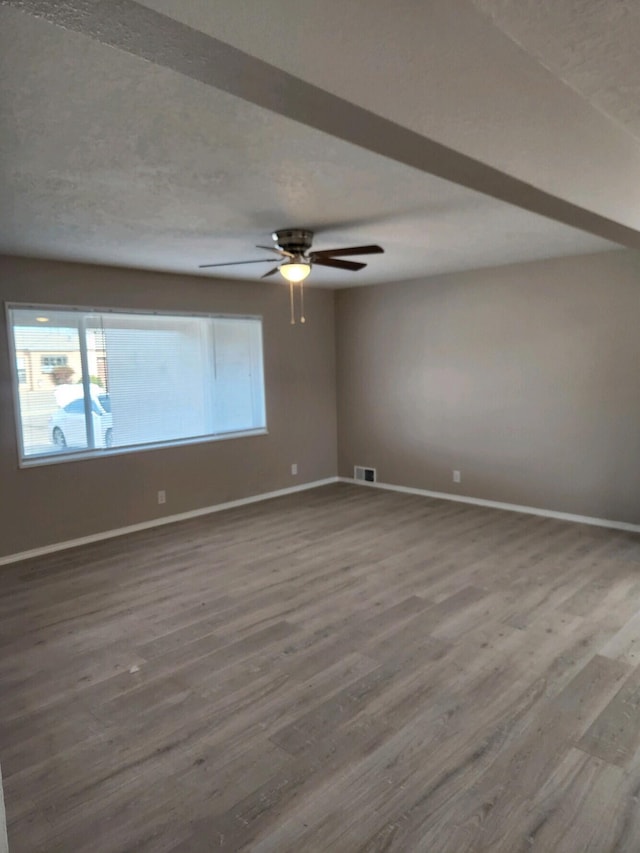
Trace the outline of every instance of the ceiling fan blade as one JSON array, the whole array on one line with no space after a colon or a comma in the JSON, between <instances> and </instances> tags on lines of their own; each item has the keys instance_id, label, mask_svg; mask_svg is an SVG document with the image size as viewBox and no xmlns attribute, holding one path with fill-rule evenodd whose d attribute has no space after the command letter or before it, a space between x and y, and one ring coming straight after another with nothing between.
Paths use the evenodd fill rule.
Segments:
<instances>
[{"instance_id":1,"label":"ceiling fan blade","mask_svg":"<svg viewBox=\"0 0 640 853\"><path fill-rule=\"evenodd\" d=\"M364 263L338 260L328 257L313 257L311 258L313 265L317 265L337 268L352 271L356 271L368 266Z\"/></svg>"},{"instance_id":2,"label":"ceiling fan blade","mask_svg":"<svg viewBox=\"0 0 640 853\"><path fill-rule=\"evenodd\" d=\"M337 257L342 256L359 255L384 253L384 249L377 245L367 245L365 246L352 247L333 249L335 250L325 250L315 251L310 254L312 258L316 256L322 257L326 256Z\"/></svg>"},{"instance_id":3,"label":"ceiling fan blade","mask_svg":"<svg viewBox=\"0 0 640 853\"><path fill-rule=\"evenodd\" d=\"M261 278L265 278L275 274L279 271L279 267L277 266L271 270L261 276Z\"/></svg>"},{"instance_id":4,"label":"ceiling fan blade","mask_svg":"<svg viewBox=\"0 0 640 853\"><path fill-rule=\"evenodd\" d=\"M271 251L279 254L284 257L294 257L293 253L274 247L264 246L258 245L255 247Z\"/></svg>"},{"instance_id":5,"label":"ceiling fan blade","mask_svg":"<svg viewBox=\"0 0 640 853\"><path fill-rule=\"evenodd\" d=\"M259 263L273 263L272 257L267 259L252 260L233 262L228 262L208 264L199 265L199 269L225 266L246 264Z\"/></svg>"}]
</instances>

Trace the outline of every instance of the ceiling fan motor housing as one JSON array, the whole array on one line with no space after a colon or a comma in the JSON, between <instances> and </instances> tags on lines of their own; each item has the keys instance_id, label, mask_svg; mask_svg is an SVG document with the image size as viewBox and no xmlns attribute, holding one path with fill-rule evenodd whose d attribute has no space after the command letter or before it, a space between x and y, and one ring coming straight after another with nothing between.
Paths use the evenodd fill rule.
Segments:
<instances>
[{"instance_id":1,"label":"ceiling fan motor housing","mask_svg":"<svg viewBox=\"0 0 640 853\"><path fill-rule=\"evenodd\" d=\"M297 256L306 254L311 247L313 238L313 231L305 229L286 229L273 232L272 237L276 244L276 246L284 251L289 252Z\"/></svg>"}]
</instances>

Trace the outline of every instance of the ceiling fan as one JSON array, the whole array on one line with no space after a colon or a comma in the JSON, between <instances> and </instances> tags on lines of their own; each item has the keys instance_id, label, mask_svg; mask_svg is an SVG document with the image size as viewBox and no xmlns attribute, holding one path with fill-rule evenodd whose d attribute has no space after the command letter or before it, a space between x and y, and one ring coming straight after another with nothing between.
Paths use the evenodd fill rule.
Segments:
<instances>
[{"instance_id":1,"label":"ceiling fan","mask_svg":"<svg viewBox=\"0 0 640 853\"><path fill-rule=\"evenodd\" d=\"M285 229L272 233L275 246L255 246L258 248L273 252L281 257L275 266L260 278L266 278L279 272L289 284L291 308L291 323L295 324L293 284L300 283L300 322L305 323L303 303L303 282L309 275L313 265L336 268L354 272L366 267L365 263L341 259L348 256L384 253L384 249L377 245L370 245L314 251L310 251L313 239L313 231L306 229ZM273 263L275 259L271 257L262 259L199 265L200 269L256 263Z\"/></svg>"}]
</instances>

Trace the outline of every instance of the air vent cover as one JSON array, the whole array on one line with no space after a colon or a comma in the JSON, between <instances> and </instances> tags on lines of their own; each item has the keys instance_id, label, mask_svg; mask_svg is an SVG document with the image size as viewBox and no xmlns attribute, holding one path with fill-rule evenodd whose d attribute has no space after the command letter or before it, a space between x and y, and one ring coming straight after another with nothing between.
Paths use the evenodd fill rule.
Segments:
<instances>
[{"instance_id":1,"label":"air vent cover","mask_svg":"<svg viewBox=\"0 0 640 853\"><path fill-rule=\"evenodd\" d=\"M354 480L363 482L367 482L372 483L376 482L376 469L360 466L354 466Z\"/></svg>"}]
</instances>

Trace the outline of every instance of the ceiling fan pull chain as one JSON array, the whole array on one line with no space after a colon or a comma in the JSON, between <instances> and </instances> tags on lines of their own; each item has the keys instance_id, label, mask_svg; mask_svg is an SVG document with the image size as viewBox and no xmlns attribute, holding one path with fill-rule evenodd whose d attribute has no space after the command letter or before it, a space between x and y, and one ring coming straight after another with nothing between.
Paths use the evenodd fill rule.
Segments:
<instances>
[{"instance_id":1,"label":"ceiling fan pull chain","mask_svg":"<svg viewBox=\"0 0 640 853\"><path fill-rule=\"evenodd\" d=\"M300 283L300 322L304 324L306 320L304 313L304 282L303 279Z\"/></svg>"},{"instance_id":2,"label":"ceiling fan pull chain","mask_svg":"<svg viewBox=\"0 0 640 853\"><path fill-rule=\"evenodd\" d=\"M293 282L291 281L289 282L290 300L291 319L290 321L291 325L295 325L294 304L294 299Z\"/></svg>"}]
</instances>

